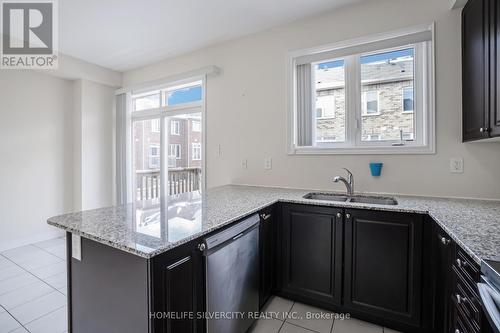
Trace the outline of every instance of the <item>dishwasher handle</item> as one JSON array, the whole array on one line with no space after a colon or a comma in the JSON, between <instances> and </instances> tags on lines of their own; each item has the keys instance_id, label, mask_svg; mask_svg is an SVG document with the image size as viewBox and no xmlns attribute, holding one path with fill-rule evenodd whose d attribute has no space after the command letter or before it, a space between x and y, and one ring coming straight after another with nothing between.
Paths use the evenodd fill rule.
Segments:
<instances>
[{"instance_id":1,"label":"dishwasher handle","mask_svg":"<svg viewBox=\"0 0 500 333\"><path fill-rule=\"evenodd\" d=\"M486 283L477 283L478 289L481 298L482 304L485 314L487 318L490 323L494 333L500 333L500 309L498 305L499 303L500 295L491 286Z\"/></svg>"},{"instance_id":2,"label":"dishwasher handle","mask_svg":"<svg viewBox=\"0 0 500 333\"><path fill-rule=\"evenodd\" d=\"M208 237L204 239L202 244L199 245L199 249L204 252L211 250L228 241L236 240L238 238L242 236L249 230L254 228L260 223L260 219L258 213L245 219L233 226L219 232L212 236ZM205 246L200 246L203 244Z\"/></svg>"}]
</instances>

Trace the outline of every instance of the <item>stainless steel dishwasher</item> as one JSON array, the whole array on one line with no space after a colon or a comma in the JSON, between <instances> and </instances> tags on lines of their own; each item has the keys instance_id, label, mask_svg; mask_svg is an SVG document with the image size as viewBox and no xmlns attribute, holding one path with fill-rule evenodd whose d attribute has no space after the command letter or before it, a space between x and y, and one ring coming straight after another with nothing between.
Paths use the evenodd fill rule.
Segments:
<instances>
[{"instance_id":1,"label":"stainless steel dishwasher","mask_svg":"<svg viewBox=\"0 0 500 333\"><path fill-rule=\"evenodd\" d=\"M206 274L206 298L208 315L213 317L207 319L207 333L245 333L255 320L248 314L259 311L259 215L254 215L237 224L214 235L204 239L204 255Z\"/></svg>"}]
</instances>

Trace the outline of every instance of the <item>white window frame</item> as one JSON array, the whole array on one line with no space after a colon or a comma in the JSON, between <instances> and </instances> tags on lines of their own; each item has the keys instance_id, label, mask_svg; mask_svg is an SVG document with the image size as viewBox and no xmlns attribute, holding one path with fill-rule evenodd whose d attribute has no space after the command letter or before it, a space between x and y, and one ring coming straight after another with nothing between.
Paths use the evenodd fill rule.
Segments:
<instances>
[{"instance_id":1,"label":"white window frame","mask_svg":"<svg viewBox=\"0 0 500 333\"><path fill-rule=\"evenodd\" d=\"M168 157L170 158L174 158L177 160L178 160L182 159L182 148L181 144L169 144Z\"/></svg>"},{"instance_id":2,"label":"white window frame","mask_svg":"<svg viewBox=\"0 0 500 333\"><path fill-rule=\"evenodd\" d=\"M196 120L192 120L191 125L192 128L191 128L193 132L201 132L201 122ZM194 124L196 123L197 125L195 126Z\"/></svg>"},{"instance_id":3,"label":"white window frame","mask_svg":"<svg viewBox=\"0 0 500 333\"><path fill-rule=\"evenodd\" d=\"M170 122L170 135L174 135L179 136L180 134L180 121L175 119L171 119Z\"/></svg>"},{"instance_id":4,"label":"white window frame","mask_svg":"<svg viewBox=\"0 0 500 333\"><path fill-rule=\"evenodd\" d=\"M201 152L202 148L201 147L201 143L197 142L193 142L192 145L192 158L190 158L194 161L198 161L201 160Z\"/></svg>"},{"instance_id":5,"label":"white window frame","mask_svg":"<svg viewBox=\"0 0 500 333\"><path fill-rule=\"evenodd\" d=\"M402 103L402 113L405 114L410 114L414 113L415 105L415 94L413 86L407 86L409 87L404 87L401 89ZM411 89L413 93L412 96L413 105L413 109L411 110L405 111L404 108L404 104L405 96L404 94L406 89Z\"/></svg>"},{"instance_id":6,"label":"white window frame","mask_svg":"<svg viewBox=\"0 0 500 333\"><path fill-rule=\"evenodd\" d=\"M288 56L287 103L288 115L287 119L288 125L287 138L289 154L315 155L330 154L435 154L436 150L435 143L435 30L434 23L430 23L386 33L365 37L307 49L290 52ZM407 48L411 45L415 48L414 57L414 68L423 68L423 71L414 71L414 93L415 125L418 141L404 142L383 141L379 142L362 142L361 137L361 125L360 121L361 107L361 86L355 83L360 81L361 73L357 70L348 69L356 66L356 61L362 56L382 52ZM360 52L352 56L326 57L318 61L311 62L311 64L328 61L335 58L344 60L346 73L346 105L359 105L357 112L346 110L346 141L341 143L301 146L297 146L296 77L297 58L302 57L317 58L318 54L335 54L336 51L348 48L362 49L366 45L372 43L383 42L388 39L401 41L401 46L367 52ZM416 44L408 44L408 36L424 33L430 33L432 37L430 41ZM317 114L313 106L313 118ZM425 105L420 105L419 101L425 101Z\"/></svg>"},{"instance_id":7,"label":"white window frame","mask_svg":"<svg viewBox=\"0 0 500 333\"><path fill-rule=\"evenodd\" d=\"M201 165L202 173L201 190L205 191L207 177L205 149L206 141L206 81L208 75L215 75L219 73L219 69L213 65L196 71L196 75L191 76L187 74L184 78L176 77L170 79L142 84L135 87L117 90L115 94L125 93L127 102L127 149L127 183L127 202L135 202L135 188L136 180L133 166L134 146L132 143L134 122L160 118L160 147L168 147L161 151L168 151L169 136L164 129L168 126L167 122L169 117L197 113L201 114L201 136L202 152ZM195 83L200 81L202 88L202 99L198 101L170 106L162 104L159 108L136 111L132 111L133 101L133 97L143 93L147 93L154 90L162 90L177 87L183 84ZM169 154L160 154L161 158L160 167L161 182L165 184L168 182ZM161 187L161 197L168 197L168 189Z\"/></svg>"},{"instance_id":8,"label":"white window frame","mask_svg":"<svg viewBox=\"0 0 500 333\"><path fill-rule=\"evenodd\" d=\"M377 116L381 115L381 104L380 106L381 100L381 92L378 90L369 90L362 93L362 103L361 108L362 112L361 116L365 117L366 116L368 117L373 116ZM375 92L377 97L377 111L374 113L368 113L367 102L367 94L373 92Z\"/></svg>"},{"instance_id":9,"label":"white window frame","mask_svg":"<svg viewBox=\"0 0 500 333\"><path fill-rule=\"evenodd\" d=\"M156 133L160 133L161 131L161 123L160 119L152 119L151 122L151 132Z\"/></svg>"},{"instance_id":10,"label":"white window frame","mask_svg":"<svg viewBox=\"0 0 500 333\"><path fill-rule=\"evenodd\" d=\"M161 165L161 150L160 145L156 144L150 144L148 150L148 165L150 169L159 169ZM152 167L153 163L152 162L153 158L158 158L158 164L154 167ZM158 155L152 155L151 153L153 148L158 149Z\"/></svg>"}]
</instances>

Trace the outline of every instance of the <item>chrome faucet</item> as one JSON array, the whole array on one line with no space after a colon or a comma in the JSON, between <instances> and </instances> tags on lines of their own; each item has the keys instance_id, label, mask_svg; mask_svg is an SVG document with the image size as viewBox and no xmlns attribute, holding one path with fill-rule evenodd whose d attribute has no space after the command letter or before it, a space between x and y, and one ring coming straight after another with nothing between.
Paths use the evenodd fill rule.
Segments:
<instances>
[{"instance_id":1,"label":"chrome faucet","mask_svg":"<svg viewBox=\"0 0 500 333\"><path fill-rule=\"evenodd\" d=\"M346 168L342 168L347 171L348 175L347 179L343 177L339 176L336 176L333 180L333 182L343 182L346 187L348 196L350 197L354 195L354 177L352 173Z\"/></svg>"}]
</instances>

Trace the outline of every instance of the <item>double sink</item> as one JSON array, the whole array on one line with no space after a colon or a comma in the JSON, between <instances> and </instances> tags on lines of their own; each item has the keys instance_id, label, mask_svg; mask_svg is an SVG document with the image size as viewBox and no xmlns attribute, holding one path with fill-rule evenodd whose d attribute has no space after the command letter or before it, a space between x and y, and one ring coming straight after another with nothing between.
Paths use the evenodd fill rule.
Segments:
<instances>
[{"instance_id":1,"label":"double sink","mask_svg":"<svg viewBox=\"0 0 500 333\"><path fill-rule=\"evenodd\" d=\"M398 204L396 199L388 197L368 196L363 196L359 195L349 196L338 194L330 193L326 193L312 192L314 193L309 193L303 196L304 199L319 200L336 202L357 203L371 204L384 205L396 205Z\"/></svg>"}]
</instances>

